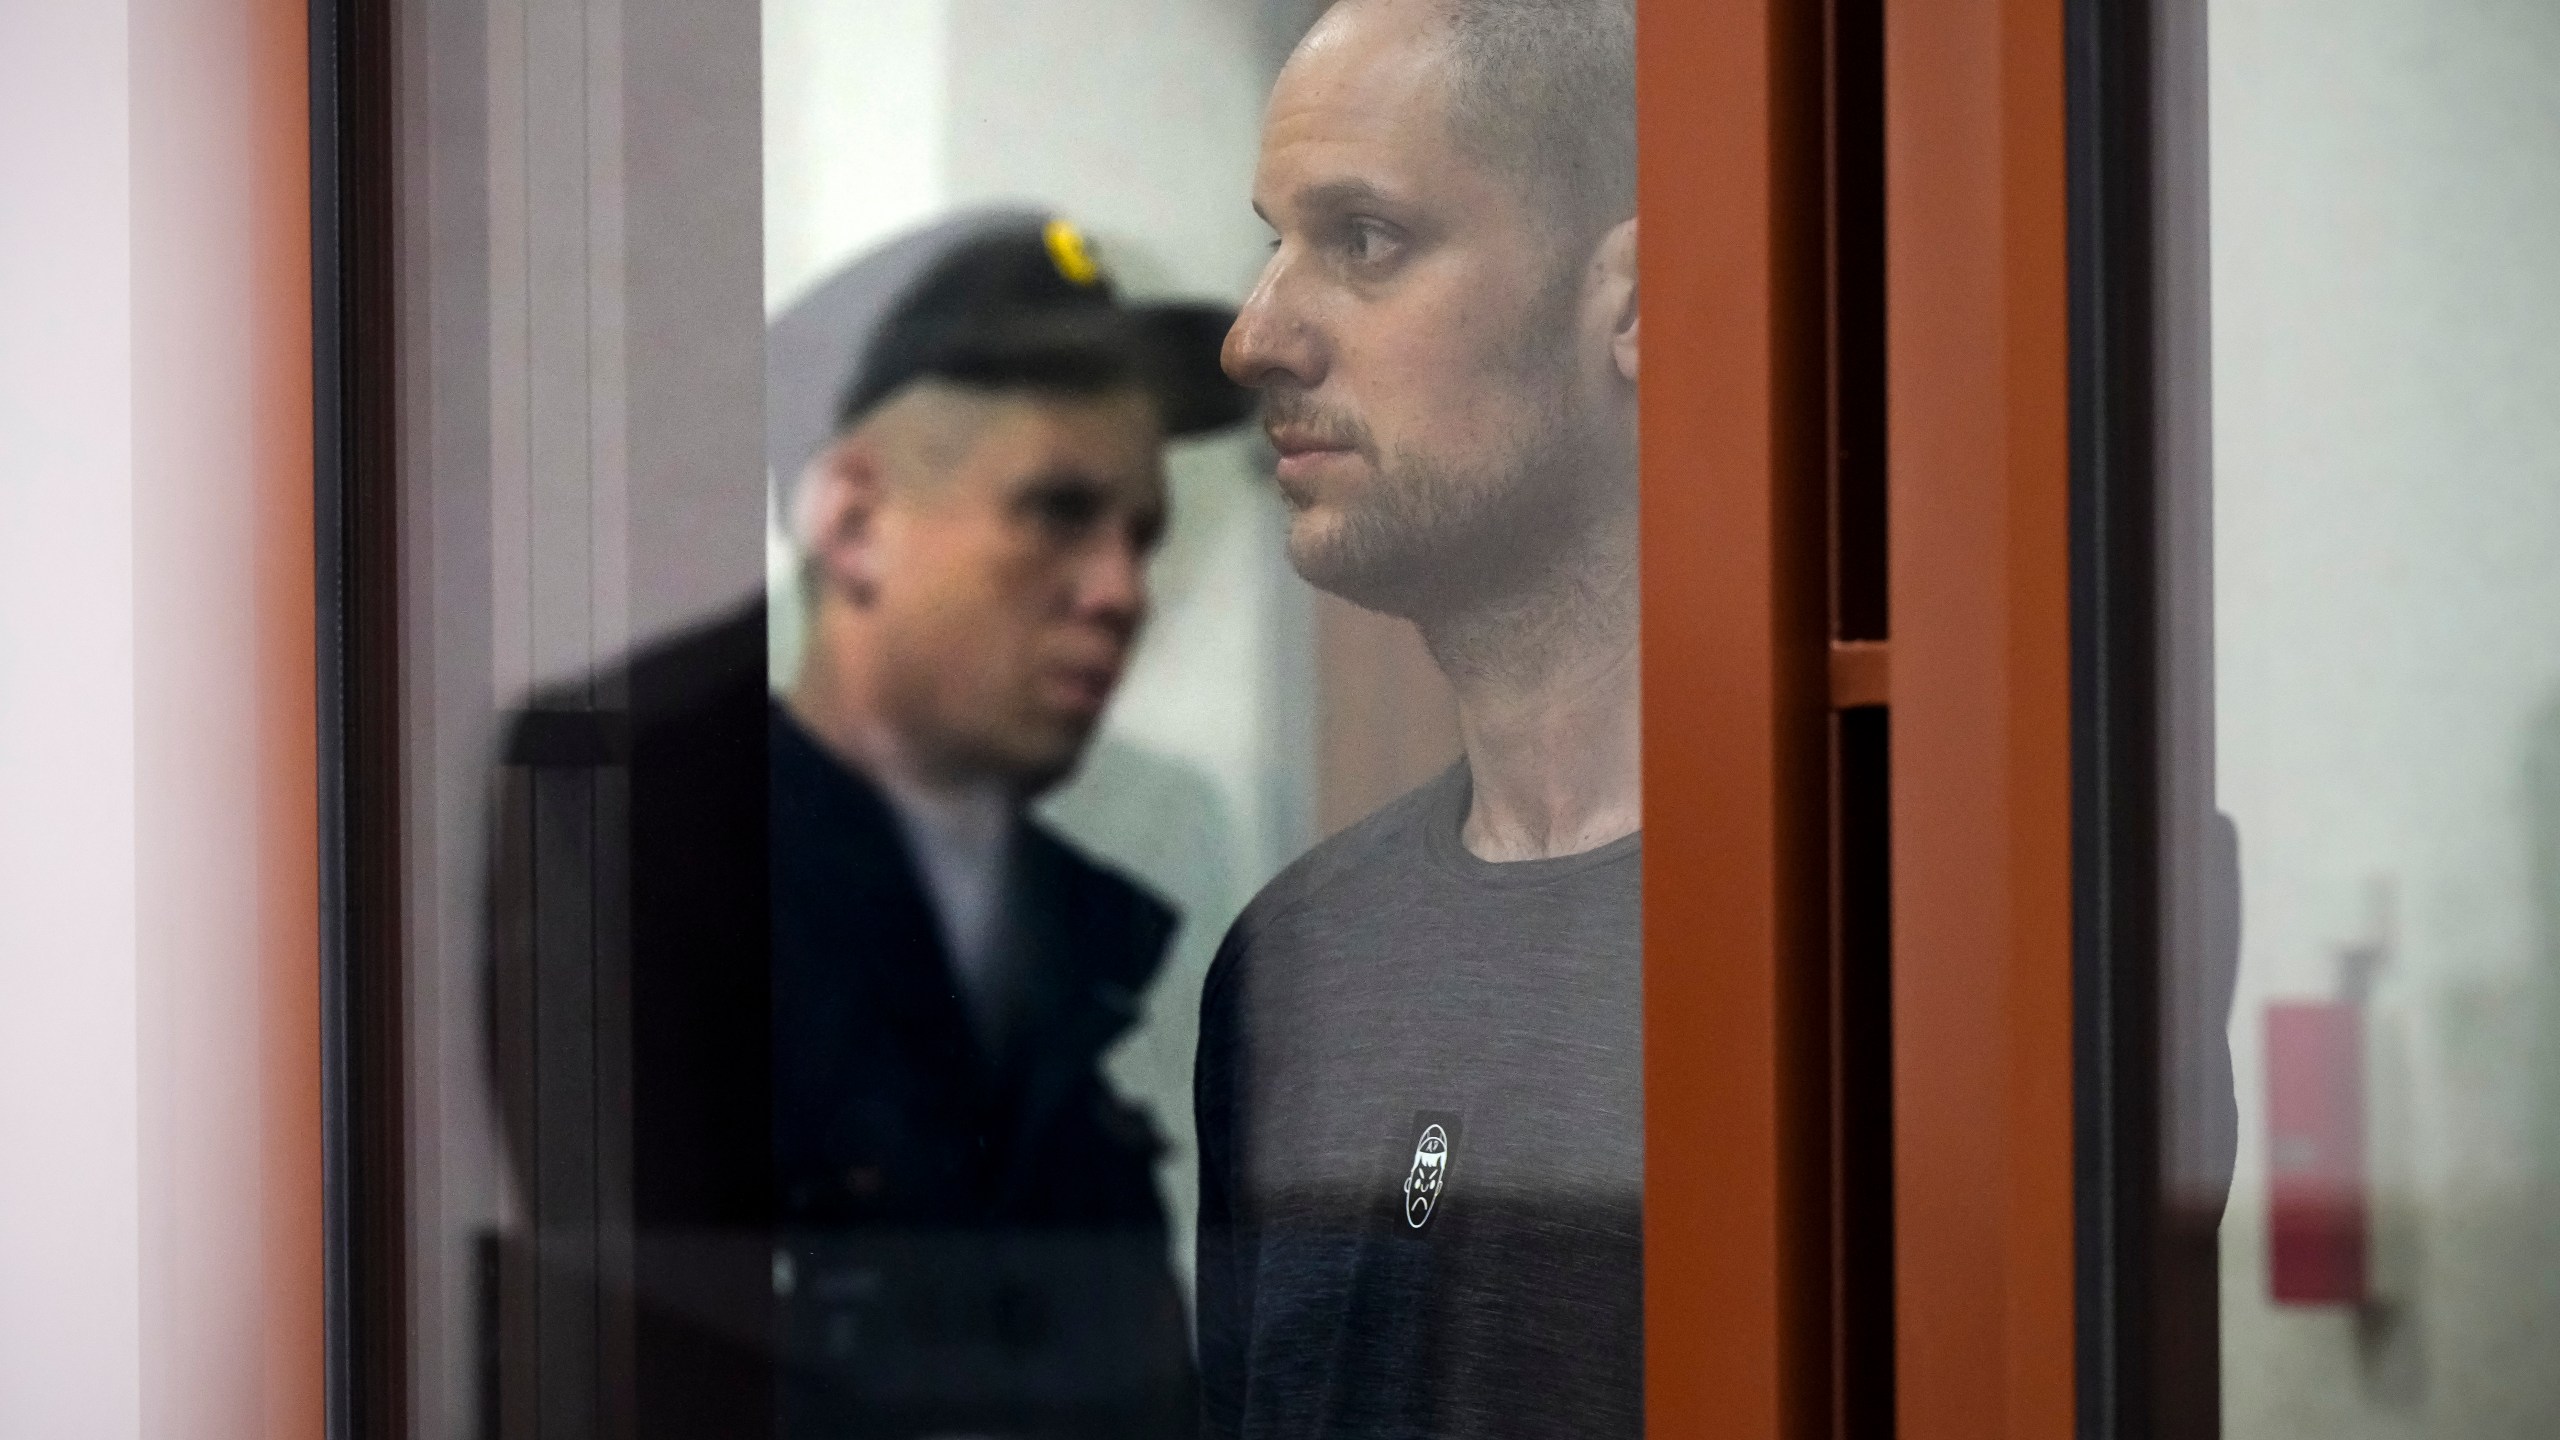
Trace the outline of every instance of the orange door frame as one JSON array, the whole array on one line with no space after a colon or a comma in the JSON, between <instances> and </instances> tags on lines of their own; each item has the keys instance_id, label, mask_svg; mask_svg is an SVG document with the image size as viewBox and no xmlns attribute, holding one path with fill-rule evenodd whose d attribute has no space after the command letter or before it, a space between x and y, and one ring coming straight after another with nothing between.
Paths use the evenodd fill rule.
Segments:
<instances>
[{"instance_id":1,"label":"orange door frame","mask_svg":"<svg viewBox=\"0 0 2560 1440\"><path fill-rule=\"evenodd\" d=\"M1831 1416L1827 1065L1823 980L1828 942L1828 676L1824 511L1825 401L1821 160L1821 7L1778 0L1640 0L1639 66L1641 281L1648 320L1643 345L1645 936L1647 1398L1650 1433L1667 1436L1819 1436Z\"/></svg>"},{"instance_id":2,"label":"orange door frame","mask_svg":"<svg viewBox=\"0 0 2560 1440\"><path fill-rule=\"evenodd\" d=\"M1897 1390L1901 1440L2037 1440L2074 1433L2068 366L2064 13L2061 0L1886 0L1888 354L1891 531Z\"/></svg>"}]
</instances>

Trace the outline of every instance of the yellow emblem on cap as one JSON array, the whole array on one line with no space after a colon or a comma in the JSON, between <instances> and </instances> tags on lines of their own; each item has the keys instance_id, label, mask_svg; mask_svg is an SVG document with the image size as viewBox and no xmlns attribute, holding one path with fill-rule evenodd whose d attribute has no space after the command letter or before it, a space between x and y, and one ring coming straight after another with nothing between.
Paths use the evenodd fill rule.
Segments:
<instances>
[{"instance_id":1,"label":"yellow emblem on cap","mask_svg":"<svg viewBox=\"0 0 2560 1440\"><path fill-rule=\"evenodd\" d=\"M1052 219L1044 229L1044 239L1049 255L1062 277L1079 286L1093 286L1102 280L1102 271L1092 255L1085 237L1075 225L1064 219Z\"/></svg>"}]
</instances>

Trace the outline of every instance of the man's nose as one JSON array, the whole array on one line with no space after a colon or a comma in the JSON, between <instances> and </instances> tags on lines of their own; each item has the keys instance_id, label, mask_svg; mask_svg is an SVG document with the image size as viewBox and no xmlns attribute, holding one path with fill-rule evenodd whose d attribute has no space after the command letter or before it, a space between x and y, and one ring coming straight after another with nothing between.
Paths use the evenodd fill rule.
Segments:
<instances>
[{"instance_id":1,"label":"man's nose","mask_svg":"<svg viewBox=\"0 0 2560 1440\"><path fill-rule=\"evenodd\" d=\"M1286 257L1275 254L1238 312L1222 346L1221 365L1235 383L1256 389L1282 385L1311 389L1321 378L1322 352L1318 337L1294 301Z\"/></svg>"},{"instance_id":2,"label":"man's nose","mask_svg":"<svg viewBox=\"0 0 2560 1440\"><path fill-rule=\"evenodd\" d=\"M1146 617L1149 602L1144 551L1134 541L1120 539L1095 546L1077 576L1076 609L1079 617L1102 625L1124 640L1133 636Z\"/></svg>"}]
</instances>

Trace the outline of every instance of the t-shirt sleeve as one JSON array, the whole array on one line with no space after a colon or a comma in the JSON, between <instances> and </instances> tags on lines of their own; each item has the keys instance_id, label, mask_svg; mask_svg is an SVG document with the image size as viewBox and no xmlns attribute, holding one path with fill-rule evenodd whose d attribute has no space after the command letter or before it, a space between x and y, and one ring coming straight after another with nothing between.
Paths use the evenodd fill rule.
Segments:
<instances>
[{"instance_id":1,"label":"t-shirt sleeve","mask_svg":"<svg viewBox=\"0 0 2560 1440\"><path fill-rule=\"evenodd\" d=\"M1253 1248L1242 1201L1238 1065L1242 1058L1237 976L1244 948L1242 921L1225 938L1205 983L1194 1082L1195 1120L1199 1163L1196 1250L1198 1352L1204 1436L1217 1440L1242 1434L1253 1301Z\"/></svg>"}]
</instances>

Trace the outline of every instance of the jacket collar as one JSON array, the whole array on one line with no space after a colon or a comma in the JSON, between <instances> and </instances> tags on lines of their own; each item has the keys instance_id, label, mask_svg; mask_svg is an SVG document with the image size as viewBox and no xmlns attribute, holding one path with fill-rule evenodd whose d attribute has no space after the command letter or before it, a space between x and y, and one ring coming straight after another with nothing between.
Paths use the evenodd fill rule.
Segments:
<instances>
[{"instance_id":1,"label":"jacket collar","mask_svg":"<svg viewBox=\"0 0 2560 1440\"><path fill-rule=\"evenodd\" d=\"M886 798L872 781L826 752L778 703L772 707L773 873L778 901L789 886L803 896L823 896L834 915L859 914L862 931L879 939L863 977L898 1032L937 1060L961 1062L991 1089L1002 1079L1015 1082L1024 1130L1037 1129L1092 1070L1102 1050L1136 1021L1145 989L1160 966L1177 922L1171 909L1131 882L1089 860L1028 816L1022 821L1008 905L1026 954L1022 1010L1030 1017L1006 1057L988 1057L979 1046L959 996L925 883Z\"/></svg>"}]
</instances>

